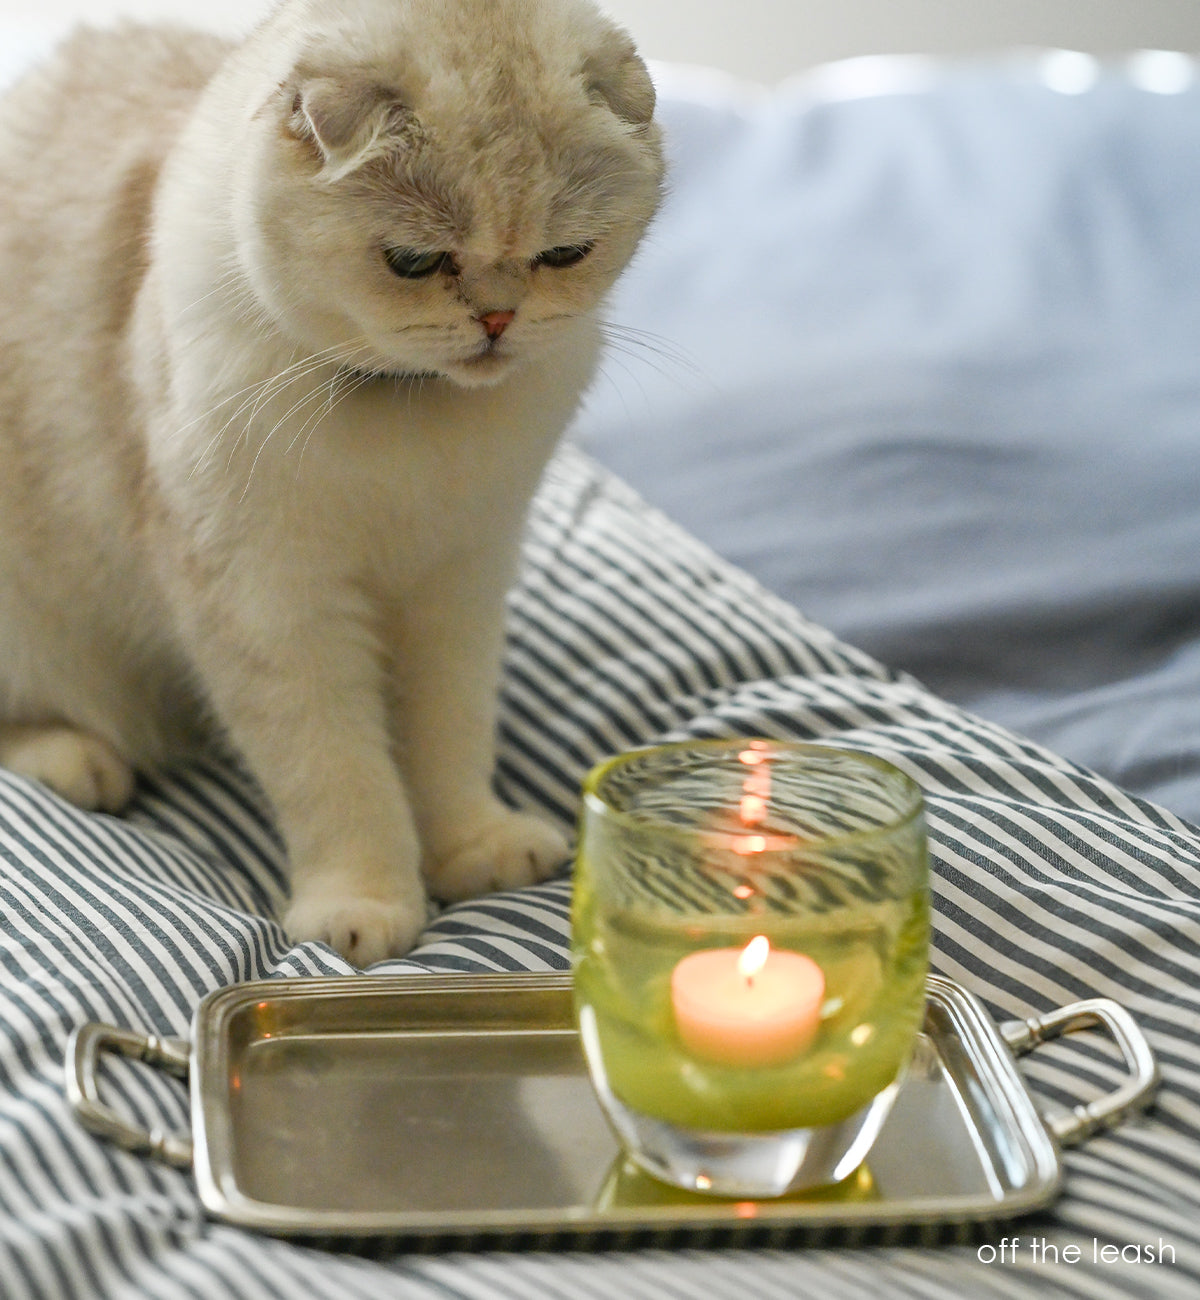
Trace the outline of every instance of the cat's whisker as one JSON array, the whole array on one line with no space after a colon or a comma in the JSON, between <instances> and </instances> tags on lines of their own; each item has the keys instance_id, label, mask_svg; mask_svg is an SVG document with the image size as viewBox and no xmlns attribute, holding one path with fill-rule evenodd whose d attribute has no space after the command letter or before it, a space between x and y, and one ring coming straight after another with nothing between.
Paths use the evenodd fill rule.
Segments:
<instances>
[{"instance_id":1,"label":"cat's whisker","mask_svg":"<svg viewBox=\"0 0 1200 1300\"><path fill-rule=\"evenodd\" d=\"M214 449L244 413L248 412L229 448L226 460L226 469L230 469L239 446L249 438L250 430L259 410L287 387L311 373L311 367L306 363L296 363L264 381L243 391L248 394L217 431L209 445Z\"/></svg>"},{"instance_id":2,"label":"cat's whisker","mask_svg":"<svg viewBox=\"0 0 1200 1300\"><path fill-rule=\"evenodd\" d=\"M250 428L259 409L277 396L286 388L329 364L343 364L362 350L362 345L354 346L347 342L336 345L305 357L264 380L248 385L218 402L200 417L177 430L179 434L216 413L223 406L240 398L244 399L210 439L192 472L207 468L216 449L224 439L227 432L246 411L250 412L230 448L226 464L230 467L239 445L248 436Z\"/></svg>"},{"instance_id":3,"label":"cat's whisker","mask_svg":"<svg viewBox=\"0 0 1200 1300\"><path fill-rule=\"evenodd\" d=\"M252 422L259 409L290 385L327 366L341 364L343 352L348 348L349 344L340 344L317 353L308 354L266 379L242 389L227 400L235 400L238 396L247 395L226 424L232 423L244 412L249 410L248 423Z\"/></svg>"},{"instance_id":4,"label":"cat's whisker","mask_svg":"<svg viewBox=\"0 0 1200 1300\"><path fill-rule=\"evenodd\" d=\"M332 412L336 407L363 387L372 382L372 375L360 373L352 375L344 391L338 394L335 400L331 401L319 418L311 427L301 447L300 454L297 460L296 479L299 480L305 454L312 439L320 425ZM290 453L291 444L288 449Z\"/></svg>"},{"instance_id":5,"label":"cat's whisker","mask_svg":"<svg viewBox=\"0 0 1200 1300\"><path fill-rule=\"evenodd\" d=\"M622 387L607 369L605 363L609 358L602 358L595 377L609 385L624 411L627 421L632 425L633 418L631 409L625 393ZM622 364L622 370L626 369Z\"/></svg>"},{"instance_id":6,"label":"cat's whisker","mask_svg":"<svg viewBox=\"0 0 1200 1300\"><path fill-rule=\"evenodd\" d=\"M612 387L619 398L628 418L632 419L629 401L626 395L626 388L608 372L607 365L619 366L628 383L636 386L643 404L648 410L651 403L642 381L643 376L639 374L637 368L628 361L629 354L620 349L609 348L603 353L599 371Z\"/></svg>"},{"instance_id":7,"label":"cat's whisker","mask_svg":"<svg viewBox=\"0 0 1200 1300\"><path fill-rule=\"evenodd\" d=\"M698 359L686 349L664 336L619 322L606 321L601 323L602 333L610 349L642 360L663 377L671 377L672 371L685 373L694 378L703 378L705 373ZM655 364L649 361L650 356L663 364Z\"/></svg>"},{"instance_id":8,"label":"cat's whisker","mask_svg":"<svg viewBox=\"0 0 1200 1300\"><path fill-rule=\"evenodd\" d=\"M173 435L178 436L207 420L225 405L259 389L274 383L287 376L290 372L322 358L336 360L336 354L350 345L346 343L342 343L305 357L264 380L258 380L224 397L191 420L175 427ZM244 407L244 403L231 418L235 418Z\"/></svg>"},{"instance_id":9,"label":"cat's whisker","mask_svg":"<svg viewBox=\"0 0 1200 1300\"><path fill-rule=\"evenodd\" d=\"M244 279L244 273L239 266L235 265L218 277L208 292L182 308L175 317L175 324L180 325L188 314L197 309L200 305L228 289L240 279ZM240 296L253 297L248 285L244 285L242 294L236 295L234 304L236 307L236 297Z\"/></svg>"},{"instance_id":10,"label":"cat's whisker","mask_svg":"<svg viewBox=\"0 0 1200 1300\"><path fill-rule=\"evenodd\" d=\"M249 411L245 423L245 432L248 432L263 407L272 402L288 388L318 371L324 369L329 362L307 357L304 361L292 365L262 386L256 394L239 408L239 412L249 406Z\"/></svg>"},{"instance_id":11,"label":"cat's whisker","mask_svg":"<svg viewBox=\"0 0 1200 1300\"><path fill-rule=\"evenodd\" d=\"M685 391L694 391L698 385L713 393L718 390L697 359L685 350L656 335L605 325L603 329L606 340L604 355L612 359L624 357L631 363L625 370L635 380L639 370L644 374L648 370L674 386Z\"/></svg>"},{"instance_id":12,"label":"cat's whisker","mask_svg":"<svg viewBox=\"0 0 1200 1300\"><path fill-rule=\"evenodd\" d=\"M313 389L309 389L306 394L294 402L267 431L250 465L250 470L246 477L246 484L242 488L242 495L238 498L240 503L245 501L257 469L269 442L289 419L326 391L324 383L320 383ZM247 438L250 433L251 421L247 421L245 432ZM309 416L302 426L302 430L313 417ZM243 440L239 436L238 443ZM285 453L290 449L290 444Z\"/></svg>"},{"instance_id":13,"label":"cat's whisker","mask_svg":"<svg viewBox=\"0 0 1200 1300\"><path fill-rule=\"evenodd\" d=\"M315 427L314 420L319 424L332 408L337 387L342 376L340 371L326 384L320 385L310 393L308 398L304 399L304 404L316 397L320 393L324 392L324 402L299 425L283 452L284 457L288 456L303 437L307 443L306 433L311 427Z\"/></svg>"},{"instance_id":14,"label":"cat's whisker","mask_svg":"<svg viewBox=\"0 0 1200 1300\"><path fill-rule=\"evenodd\" d=\"M316 425L323 421L333 408L341 399L343 394L338 391L339 386L344 387L353 381L352 373L347 370L344 363L343 368L339 369L328 383L318 385L306 398L299 402L281 418L281 423L297 410L301 408L323 391L325 395L324 408L319 408L309 415L293 436L284 452L285 456L289 454L311 426L315 429Z\"/></svg>"},{"instance_id":15,"label":"cat's whisker","mask_svg":"<svg viewBox=\"0 0 1200 1300\"><path fill-rule=\"evenodd\" d=\"M321 383L310 389L279 417L263 438L253 458L240 499L244 502L260 460L268 444L280 428L295 414L328 390L329 384ZM319 364L309 367L302 375L294 376L285 384L278 387L268 400L272 400L294 381L328 365L328 361L323 361ZM310 414L285 451L285 456L312 419ZM242 436L248 436L255 412L253 412L237 442L241 442ZM353 350L352 355L363 350L361 347ZM335 382L339 375L335 375L330 383Z\"/></svg>"}]
</instances>

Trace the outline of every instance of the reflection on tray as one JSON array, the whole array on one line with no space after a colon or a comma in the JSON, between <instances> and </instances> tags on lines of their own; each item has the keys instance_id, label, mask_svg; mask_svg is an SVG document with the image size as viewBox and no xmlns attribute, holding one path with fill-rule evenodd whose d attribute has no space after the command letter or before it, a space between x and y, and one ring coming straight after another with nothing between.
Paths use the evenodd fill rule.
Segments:
<instances>
[{"instance_id":1,"label":"reflection on tray","mask_svg":"<svg viewBox=\"0 0 1200 1300\"><path fill-rule=\"evenodd\" d=\"M595 1211L600 1214L615 1210L720 1206L725 1212L733 1205L735 1218L754 1218L760 1207L789 1205L864 1203L881 1200L881 1195L868 1166L864 1164L840 1183L791 1194L765 1201L727 1199L706 1194L689 1192L669 1185L643 1172L625 1156L616 1159L610 1168L594 1205Z\"/></svg>"}]
</instances>

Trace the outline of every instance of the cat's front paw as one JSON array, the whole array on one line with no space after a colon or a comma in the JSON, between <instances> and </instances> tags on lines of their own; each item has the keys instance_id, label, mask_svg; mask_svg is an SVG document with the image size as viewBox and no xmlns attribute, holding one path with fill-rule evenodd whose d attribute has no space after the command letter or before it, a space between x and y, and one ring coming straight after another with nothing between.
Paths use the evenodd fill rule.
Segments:
<instances>
[{"instance_id":1,"label":"cat's front paw","mask_svg":"<svg viewBox=\"0 0 1200 1300\"><path fill-rule=\"evenodd\" d=\"M540 818L524 813L504 811L465 840L437 858L426 868L426 880L433 896L445 902L459 901L495 891L522 887L548 878L566 863L570 855L569 844L559 832Z\"/></svg>"},{"instance_id":2,"label":"cat's front paw","mask_svg":"<svg viewBox=\"0 0 1200 1300\"><path fill-rule=\"evenodd\" d=\"M80 808L120 812L131 799L135 783L134 772L110 744L99 736L64 725L0 727L0 764L19 774L40 782Z\"/></svg>"},{"instance_id":3,"label":"cat's front paw","mask_svg":"<svg viewBox=\"0 0 1200 1300\"><path fill-rule=\"evenodd\" d=\"M415 945L427 921L427 904L423 893L411 897L379 898L348 895L324 890L311 890L297 894L284 918L284 926L291 938L298 941L313 940L327 944L357 967L362 968L389 957L402 956Z\"/></svg>"}]
</instances>

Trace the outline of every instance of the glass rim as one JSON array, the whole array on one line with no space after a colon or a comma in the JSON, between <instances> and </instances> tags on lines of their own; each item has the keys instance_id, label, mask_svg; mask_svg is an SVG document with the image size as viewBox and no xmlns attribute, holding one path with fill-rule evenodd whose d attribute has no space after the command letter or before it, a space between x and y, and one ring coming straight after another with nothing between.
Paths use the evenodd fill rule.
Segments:
<instances>
[{"instance_id":1,"label":"glass rim","mask_svg":"<svg viewBox=\"0 0 1200 1300\"><path fill-rule=\"evenodd\" d=\"M926 806L922 789L908 773L888 760L864 751L812 741L779 740L760 736L732 736L650 744L616 754L592 766L582 782L582 800L588 811L632 830L654 833L673 840L690 840L696 837L697 829L646 817L617 807L603 797L599 789L613 773L650 754L697 750L704 752L738 751L755 743L792 754L825 757L833 754L898 779L907 805L897 810L895 818L868 828L843 831L809 838L798 835L763 835L750 831L703 830L704 837L716 846L743 853L748 839L764 841L753 855L811 847L850 844L904 831L924 816Z\"/></svg>"}]
</instances>

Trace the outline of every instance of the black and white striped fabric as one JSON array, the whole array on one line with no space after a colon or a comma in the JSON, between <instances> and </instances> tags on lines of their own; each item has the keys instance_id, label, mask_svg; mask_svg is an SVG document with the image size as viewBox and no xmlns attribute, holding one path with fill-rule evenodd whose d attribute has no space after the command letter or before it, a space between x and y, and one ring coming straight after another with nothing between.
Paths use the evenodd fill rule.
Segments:
<instances>
[{"instance_id":1,"label":"black and white striped fabric","mask_svg":"<svg viewBox=\"0 0 1200 1300\"><path fill-rule=\"evenodd\" d=\"M1040 1012L1087 995L1109 995L1130 1008L1148 1033L1164 1072L1162 1096L1150 1115L1067 1154L1066 1192L1051 1212L963 1244L710 1251L685 1248L596 1253L354 1254L263 1237L204 1218L189 1175L120 1151L82 1131L68 1112L61 1075L67 1034L90 1019L182 1036L202 995L237 980L352 972L335 954L315 944L289 945L278 922L284 890L280 846L253 783L233 767L200 764L144 783L128 817L84 815L31 784L0 773L0 1295L6 1300L118 1297L370 1298L597 1297L902 1297L1192 1297L1200 1286L1200 834L1160 809L1140 803L1055 756L953 708L838 641L719 560L572 449L556 460L535 507L522 580L512 599L499 780L504 797L573 825L580 778L598 758L652 740L739 735L833 739L901 765L926 791L934 855L935 969L979 994L997 1018ZM375 970L503 972L567 967L569 881L558 881L453 907L434 920L414 953ZM186 1098L176 1082L116 1061L109 1069L113 1099L170 1130L186 1126ZM1031 1062L1026 1077L1047 1100L1067 1102L1115 1082L1108 1058L1075 1049ZM1080 1262L1034 1266L1031 1237L1081 1246ZM1094 1242L1141 1248L1138 1262L1094 1262ZM1016 1235L1022 1248L995 1249Z\"/></svg>"}]
</instances>

